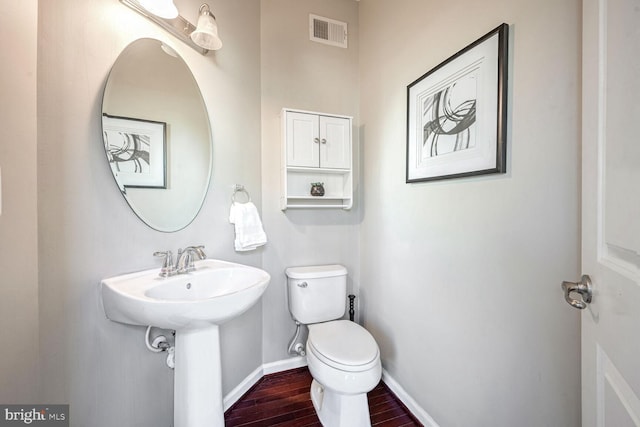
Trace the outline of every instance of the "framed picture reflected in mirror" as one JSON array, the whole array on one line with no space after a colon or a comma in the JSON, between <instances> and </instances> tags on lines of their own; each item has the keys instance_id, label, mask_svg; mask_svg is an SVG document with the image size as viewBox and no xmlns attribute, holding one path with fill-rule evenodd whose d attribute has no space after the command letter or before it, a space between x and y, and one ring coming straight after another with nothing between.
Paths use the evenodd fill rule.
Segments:
<instances>
[{"instance_id":1,"label":"framed picture reflected in mirror","mask_svg":"<svg viewBox=\"0 0 640 427\"><path fill-rule=\"evenodd\" d=\"M167 152L166 129L166 123L134 118L113 116L103 113L103 128L105 149L111 169L119 184L120 188L132 187L166 189L166 156Z\"/></svg>"}]
</instances>

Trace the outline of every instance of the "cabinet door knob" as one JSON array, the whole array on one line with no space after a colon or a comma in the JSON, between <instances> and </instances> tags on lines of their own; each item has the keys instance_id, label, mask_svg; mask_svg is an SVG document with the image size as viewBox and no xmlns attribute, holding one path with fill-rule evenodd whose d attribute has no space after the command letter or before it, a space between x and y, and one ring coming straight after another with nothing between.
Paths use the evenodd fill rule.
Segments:
<instances>
[{"instance_id":1,"label":"cabinet door knob","mask_svg":"<svg viewBox=\"0 0 640 427\"><path fill-rule=\"evenodd\" d=\"M316 143L320 143L320 139L316 137L315 139L314 137L314 142Z\"/></svg>"},{"instance_id":2,"label":"cabinet door knob","mask_svg":"<svg viewBox=\"0 0 640 427\"><path fill-rule=\"evenodd\" d=\"M322 144L326 144L327 142L327 141L324 137L321 141Z\"/></svg>"}]
</instances>

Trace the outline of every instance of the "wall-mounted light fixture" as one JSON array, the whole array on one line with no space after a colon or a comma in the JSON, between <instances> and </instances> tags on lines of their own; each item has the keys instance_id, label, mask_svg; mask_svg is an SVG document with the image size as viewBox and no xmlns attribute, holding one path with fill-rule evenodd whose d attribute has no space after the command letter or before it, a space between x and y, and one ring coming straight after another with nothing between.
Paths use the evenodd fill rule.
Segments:
<instances>
[{"instance_id":1,"label":"wall-mounted light fixture","mask_svg":"<svg viewBox=\"0 0 640 427\"><path fill-rule=\"evenodd\" d=\"M210 50L219 50L222 46L222 42L218 35L218 29L215 17L210 11L209 5L205 4L201 5L199 12L197 27L181 16L172 0L119 0L125 5L131 8L157 24L205 56Z\"/></svg>"},{"instance_id":2,"label":"wall-mounted light fixture","mask_svg":"<svg viewBox=\"0 0 640 427\"><path fill-rule=\"evenodd\" d=\"M208 4L202 4L199 10L199 15L197 27L191 34L190 37L194 43L195 43L199 46L208 50L219 50L222 46L222 42L218 35L218 29L215 17L210 11Z\"/></svg>"}]
</instances>

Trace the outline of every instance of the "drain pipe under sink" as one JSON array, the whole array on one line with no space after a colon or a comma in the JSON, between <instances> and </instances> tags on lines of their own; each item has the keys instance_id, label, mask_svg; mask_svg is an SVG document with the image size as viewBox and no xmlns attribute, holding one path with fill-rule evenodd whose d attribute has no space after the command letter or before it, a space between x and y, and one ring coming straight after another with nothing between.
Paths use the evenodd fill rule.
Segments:
<instances>
[{"instance_id":1,"label":"drain pipe under sink","mask_svg":"<svg viewBox=\"0 0 640 427\"><path fill-rule=\"evenodd\" d=\"M159 335L155 337L151 342L150 337L150 333L152 326L148 326L145 333L145 344L148 350L154 353L167 352L167 358L166 362L167 366L171 369L175 369L175 347L169 344L169 343L165 335Z\"/></svg>"}]
</instances>

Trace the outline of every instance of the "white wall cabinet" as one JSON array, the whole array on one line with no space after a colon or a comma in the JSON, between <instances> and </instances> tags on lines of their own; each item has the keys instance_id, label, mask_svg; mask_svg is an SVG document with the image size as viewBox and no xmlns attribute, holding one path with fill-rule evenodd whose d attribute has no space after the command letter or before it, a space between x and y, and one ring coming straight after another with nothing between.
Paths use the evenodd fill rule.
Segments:
<instances>
[{"instance_id":1,"label":"white wall cabinet","mask_svg":"<svg viewBox=\"0 0 640 427\"><path fill-rule=\"evenodd\" d=\"M284 108L282 112L283 158L283 182L281 204L283 210L290 208L334 208L351 209L353 200L352 177L352 117L344 116L295 110ZM311 185L314 181L324 183L325 196L310 196Z\"/></svg>"}]
</instances>

